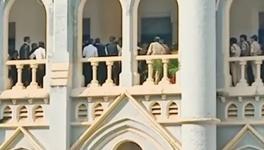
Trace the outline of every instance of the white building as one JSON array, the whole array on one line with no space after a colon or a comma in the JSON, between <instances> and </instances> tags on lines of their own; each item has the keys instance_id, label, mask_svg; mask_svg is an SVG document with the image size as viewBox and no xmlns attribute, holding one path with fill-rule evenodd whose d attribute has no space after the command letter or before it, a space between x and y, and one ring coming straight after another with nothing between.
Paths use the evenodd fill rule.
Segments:
<instances>
[{"instance_id":1,"label":"white building","mask_svg":"<svg viewBox=\"0 0 264 150\"><path fill-rule=\"evenodd\" d=\"M254 34L258 35L260 43L264 43L264 0L131 0L0 0L0 132L0 150L69 150L178 150L264 150L264 85L262 77L262 70L263 56L229 57L229 39L244 34L250 36ZM110 57L102 57L86 59L82 57L83 42L89 38L101 38L103 43L107 43L109 36L122 37L122 56ZM146 42L157 35L161 36L168 43L178 45L179 54L148 56L137 56L137 42ZM46 43L47 58L43 60L10 60L9 54L11 50L19 50L25 36L29 36L32 43L42 41ZM241 79L236 86L231 85L230 62L238 62L241 69ZM153 73L153 60L162 60L163 69L162 78L158 84L154 84ZM168 78L173 76L169 70L171 60L179 59L180 68L176 75L176 83L171 83ZM92 66L92 79L88 86L84 85L83 64L89 62ZM120 85L115 85L112 76L112 69L116 62L121 62L122 66L119 81ZM97 71L102 62L106 63L107 77L102 86L98 82ZM254 82L248 85L247 64L256 65L257 71ZM147 66L148 74L142 85L140 81L141 76L138 72L138 62L145 62ZM23 74L25 66L29 66L31 77L29 86L23 86ZM38 85L38 69L45 64L45 74L43 87ZM10 72L13 67L17 81L11 81Z\"/></svg>"}]
</instances>

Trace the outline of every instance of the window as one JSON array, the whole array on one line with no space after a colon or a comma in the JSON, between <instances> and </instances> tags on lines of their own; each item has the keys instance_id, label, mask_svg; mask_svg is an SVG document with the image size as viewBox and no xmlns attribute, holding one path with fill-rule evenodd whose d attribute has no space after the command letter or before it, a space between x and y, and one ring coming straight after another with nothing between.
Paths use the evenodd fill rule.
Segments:
<instances>
[{"instance_id":1,"label":"window","mask_svg":"<svg viewBox=\"0 0 264 150\"><path fill-rule=\"evenodd\" d=\"M238 116L238 109L236 105L235 104L231 104L228 106L227 113L227 117L230 118L234 118Z\"/></svg>"},{"instance_id":2,"label":"window","mask_svg":"<svg viewBox=\"0 0 264 150\"><path fill-rule=\"evenodd\" d=\"M161 109L160 104L156 102L156 103L153 104L151 108L152 115L156 117L156 116L160 116L161 114Z\"/></svg>"},{"instance_id":3,"label":"window","mask_svg":"<svg viewBox=\"0 0 264 150\"><path fill-rule=\"evenodd\" d=\"M12 109L8 106L6 106L3 111L3 122L6 122L12 119Z\"/></svg>"},{"instance_id":4,"label":"window","mask_svg":"<svg viewBox=\"0 0 264 150\"><path fill-rule=\"evenodd\" d=\"M174 117L178 116L179 110L177 104L174 102L173 102L169 105L168 112L169 117Z\"/></svg>"},{"instance_id":5,"label":"window","mask_svg":"<svg viewBox=\"0 0 264 150\"><path fill-rule=\"evenodd\" d=\"M94 108L94 118L100 117L102 114L104 110L103 111L103 107L102 104L98 103L100 104L96 104Z\"/></svg>"},{"instance_id":6,"label":"window","mask_svg":"<svg viewBox=\"0 0 264 150\"><path fill-rule=\"evenodd\" d=\"M245 107L244 112L244 116L247 117L254 117L255 113L254 115L255 110L254 105L250 103L248 103Z\"/></svg>"},{"instance_id":7,"label":"window","mask_svg":"<svg viewBox=\"0 0 264 150\"><path fill-rule=\"evenodd\" d=\"M78 120L83 121L87 121L88 117L88 113L87 115L88 111L87 105L83 104L82 104L78 106L78 109L77 114Z\"/></svg>"},{"instance_id":8,"label":"window","mask_svg":"<svg viewBox=\"0 0 264 150\"><path fill-rule=\"evenodd\" d=\"M33 114L34 112L34 120L37 120L45 118L44 117L44 112L42 106L37 106L34 111Z\"/></svg>"},{"instance_id":9,"label":"window","mask_svg":"<svg viewBox=\"0 0 264 150\"><path fill-rule=\"evenodd\" d=\"M28 118L28 111L26 107L24 106L22 106L19 110L19 115L18 120L20 121L24 120Z\"/></svg>"}]
</instances>

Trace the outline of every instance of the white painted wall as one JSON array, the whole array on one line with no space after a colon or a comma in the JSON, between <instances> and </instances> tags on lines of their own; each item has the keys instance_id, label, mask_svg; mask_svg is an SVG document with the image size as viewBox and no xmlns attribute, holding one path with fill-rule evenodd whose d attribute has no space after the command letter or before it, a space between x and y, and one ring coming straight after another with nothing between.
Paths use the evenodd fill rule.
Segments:
<instances>
[{"instance_id":1,"label":"white painted wall","mask_svg":"<svg viewBox=\"0 0 264 150\"><path fill-rule=\"evenodd\" d=\"M121 6L119 2L119 0L99 0L101 1L95 0L87 0L87 1L84 8L83 15L84 18L90 18L91 20L91 37L94 38L100 37L103 42L108 42L109 36L114 35L112 36L121 37L122 29L122 11Z\"/></svg>"},{"instance_id":2,"label":"white painted wall","mask_svg":"<svg viewBox=\"0 0 264 150\"><path fill-rule=\"evenodd\" d=\"M258 14L260 11L264 11L264 1L262 0L234 0L230 11L230 36L233 37L239 37L241 33L250 36L254 34L258 34L259 25Z\"/></svg>"},{"instance_id":3,"label":"white painted wall","mask_svg":"<svg viewBox=\"0 0 264 150\"><path fill-rule=\"evenodd\" d=\"M42 4L35 0L18 0L17 2L16 0L10 11L9 20L9 22L16 22L16 48L18 51L20 47L23 43L23 37L26 36L30 36L32 42L47 41L45 40L46 34L46 23L45 15L46 15L44 7Z\"/></svg>"},{"instance_id":4,"label":"white painted wall","mask_svg":"<svg viewBox=\"0 0 264 150\"><path fill-rule=\"evenodd\" d=\"M178 7L177 0L141 0L138 11L139 12L138 25L139 27L138 38L140 41L141 31L141 18L148 17L166 17L170 16L173 24L173 42L177 42L178 34Z\"/></svg>"}]
</instances>

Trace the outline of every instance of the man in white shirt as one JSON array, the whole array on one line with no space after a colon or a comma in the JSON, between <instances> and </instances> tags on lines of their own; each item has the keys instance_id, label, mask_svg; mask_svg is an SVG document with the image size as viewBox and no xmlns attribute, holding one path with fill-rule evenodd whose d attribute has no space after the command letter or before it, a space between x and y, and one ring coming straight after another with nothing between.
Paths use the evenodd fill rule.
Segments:
<instances>
[{"instance_id":1,"label":"man in white shirt","mask_svg":"<svg viewBox=\"0 0 264 150\"><path fill-rule=\"evenodd\" d=\"M93 39L90 39L87 46L84 47L83 52L83 57L86 58L98 57L98 51L96 47L95 48ZM84 68L83 72L85 77L85 86L89 84L91 82L92 78L92 68L91 63L84 63L83 70Z\"/></svg>"},{"instance_id":2,"label":"man in white shirt","mask_svg":"<svg viewBox=\"0 0 264 150\"><path fill-rule=\"evenodd\" d=\"M46 53L45 46L44 42L39 42L39 47L30 55L30 59L34 59L35 57L36 60L45 59L46 57Z\"/></svg>"},{"instance_id":3,"label":"man in white shirt","mask_svg":"<svg viewBox=\"0 0 264 150\"><path fill-rule=\"evenodd\" d=\"M93 44L93 39L90 39L90 40L88 45L84 47L83 53L83 57L88 58L94 57L98 57L98 53L97 49Z\"/></svg>"}]
</instances>

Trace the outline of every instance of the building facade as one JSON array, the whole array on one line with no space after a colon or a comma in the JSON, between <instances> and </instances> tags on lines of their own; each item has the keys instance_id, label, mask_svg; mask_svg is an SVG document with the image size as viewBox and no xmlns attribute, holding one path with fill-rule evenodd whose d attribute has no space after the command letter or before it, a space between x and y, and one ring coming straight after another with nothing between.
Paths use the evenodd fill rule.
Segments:
<instances>
[{"instance_id":1,"label":"building facade","mask_svg":"<svg viewBox=\"0 0 264 150\"><path fill-rule=\"evenodd\" d=\"M133 0L0 0L0 129L0 150L20 150L25 149L36 150L158 150L264 150L264 87L262 73L263 56L231 57L229 53L230 49L229 39L244 34L250 36L254 34L258 35L260 43L264 43L264 0ZM122 56L82 58L83 43L90 38L100 38L103 43L107 43L109 36L122 37ZM11 59L12 50L19 51L25 36L30 36L31 43L42 41L46 44L46 59L32 60ZM161 36L170 45L177 45L178 54L156 55L138 55L138 42L149 42L156 35ZM233 85L229 66L234 62L238 64L240 77L238 84ZM162 69L160 82L155 83L155 79L152 75L155 71L155 60L160 60ZM249 64L255 66L256 70L253 83L248 83L249 78L246 74ZM87 62L91 65L91 79L86 86L86 78L83 73ZM178 60L180 69L175 73L170 71L170 64L171 60ZM147 70L146 77L142 79L142 73L138 70L144 61ZM100 67L105 64L106 78L101 82L100 77ZM29 69L30 83L24 84L24 71ZM116 73L115 64L119 64L121 72L116 79L111 75ZM39 71L42 65L46 75L39 80ZM176 78L176 82L169 81L172 77ZM12 69L15 77L12 76Z\"/></svg>"}]
</instances>

